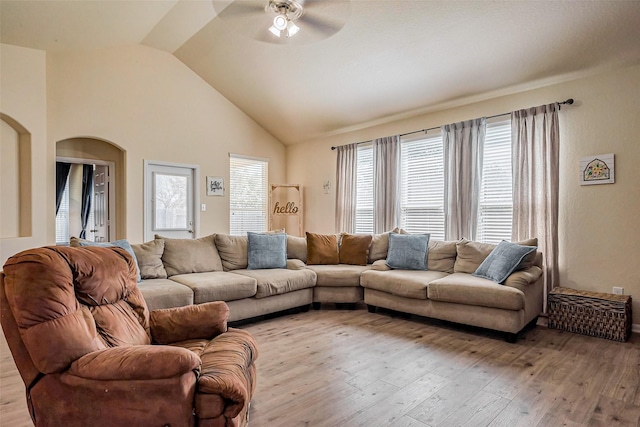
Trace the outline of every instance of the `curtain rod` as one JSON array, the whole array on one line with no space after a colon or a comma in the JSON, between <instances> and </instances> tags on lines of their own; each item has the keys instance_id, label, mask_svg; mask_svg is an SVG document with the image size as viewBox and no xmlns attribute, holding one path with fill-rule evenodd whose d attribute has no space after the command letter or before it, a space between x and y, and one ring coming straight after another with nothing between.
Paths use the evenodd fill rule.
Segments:
<instances>
[{"instance_id":1,"label":"curtain rod","mask_svg":"<svg viewBox=\"0 0 640 427\"><path fill-rule=\"evenodd\" d=\"M415 131L406 133L399 134L400 137L409 135L422 132L427 132L433 130L439 129L442 127L432 127ZM555 102L559 105L573 105L574 101L573 97L561 102ZM510 112L508 113L504 113L486 117L488 119L494 118L502 116L511 114ZM371 142L373 140L368 140L366 141L356 142L357 145ZM332 146L330 150L336 150L339 146Z\"/></svg>"}]
</instances>

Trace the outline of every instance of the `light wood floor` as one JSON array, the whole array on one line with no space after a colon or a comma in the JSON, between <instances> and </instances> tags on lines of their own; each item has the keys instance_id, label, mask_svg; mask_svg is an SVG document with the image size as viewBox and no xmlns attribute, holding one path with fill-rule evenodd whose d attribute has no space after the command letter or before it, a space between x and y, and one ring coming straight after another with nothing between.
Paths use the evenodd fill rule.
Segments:
<instances>
[{"instance_id":1,"label":"light wood floor","mask_svg":"<svg viewBox=\"0 0 640 427\"><path fill-rule=\"evenodd\" d=\"M325 426L375 426L404 427L445 426L640 426L640 335L634 334L628 343L620 343L537 327L526 332L516 344L506 343L499 334L422 319L385 313L370 314L366 310L344 311L328 307L321 310L289 315L241 326L253 333L259 344L258 387L252 403L250 427ZM0 426L31 426L24 399L24 388L2 337L0 366L1 370Z\"/></svg>"}]
</instances>

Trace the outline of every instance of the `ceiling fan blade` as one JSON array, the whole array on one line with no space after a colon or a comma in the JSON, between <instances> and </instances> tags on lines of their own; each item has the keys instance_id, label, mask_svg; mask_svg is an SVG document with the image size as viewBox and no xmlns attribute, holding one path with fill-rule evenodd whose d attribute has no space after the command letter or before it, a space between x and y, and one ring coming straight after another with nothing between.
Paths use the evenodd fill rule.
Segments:
<instances>
[{"instance_id":1,"label":"ceiling fan blade","mask_svg":"<svg viewBox=\"0 0 640 427\"><path fill-rule=\"evenodd\" d=\"M342 22L313 16L309 15L305 15L300 19L301 25L312 28L317 31L322 33L327 37L332 35L336 33L344 27L345 23L343 20Z\"/></svg>"},{"instance_id":2,"label":"ceiling fan blade","mask_svg":"<svg viewBox=\"0 0 640 427\"><path fill-rule=\"evenodd\" d=\"M214 0L213 3L214 9L220 18L230 18L243 17L247 15L261 15L265 14L265 0L253 0L235 1L231 2L227 1L218 1Z\"/></svg>"}]
</instances>

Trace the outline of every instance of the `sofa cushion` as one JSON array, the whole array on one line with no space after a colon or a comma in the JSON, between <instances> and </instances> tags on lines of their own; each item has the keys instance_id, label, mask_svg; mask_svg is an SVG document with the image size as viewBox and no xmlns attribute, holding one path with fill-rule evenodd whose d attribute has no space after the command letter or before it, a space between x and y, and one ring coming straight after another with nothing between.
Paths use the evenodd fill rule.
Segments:
<instances>
[{"instance_id":1,"label":"sofa cushion","mask_svg":"<svg viewBox=\"0 0 640 427\"><path fill-rule=\"evenodd\" d=\"M372 239L372 235L356 235L344 233L341 236L341 242L339 250L339 263L342 264L358 265L363 266L367 265L369 249Z\"/></svg>"},{"instance_id":2,"label":"sofa cushion","mask_svg":"<svg viewBox=\"0 0 640 427\"><path fill-rule=\"evenodd\" d=\"M247 268L252 270L259 269L286 268L287 264L286 243L286 234L282 233L259 233L247 232L248 242L248 264Z\"/></svg>"},{"instance_id":3,"label":"sofa cushion","mask_svg":"<svg viewBox=\"0 0 640 427\"><path fill-rule=\"evenodd\" d=\"M141 282L141 274L136 255L132 248L130 244L126 239L122 239L110 242L95 242L87 240L74 237L70 237L70 247L89 247L93 246L98 247L119 247L125 249L132 256L136 266L137 272L137 282Z\"/></svg>"},{"instance_id":4,"label":"sofa cushion","mask_svg":"<svg viewBox=\"0 0 640 427\"><path fill-rule=\"evenodd\" d=\"M317 273L317 286L340 287L352 287L360 285L360 276L362 272L368 270L370 266L349 265L343 264L336 265L313 265L307 266L307 268Z\"/></svg>"},{"instance_id":5,"label":"sofa cushion","mask_svg":"<svg viewBox=\"0 0 640 427\"><path fill-rule=\"evenodd\" d=\"M427 270L427 253L430 234L401 234L393 232L389 236L389 249L387 257L387 265L393 269L420 270Z\"/></svg>"},{"instance_id":6,"label":"sofa cushion","mask_svg":"<svg viewBox=\"0 0 640 427\"><path fill-rule=\"evenodd\" d=\"M532 252L535 252L537 248L534 246L524 246L502 240L480 265L472 275L478 277L480 277L491 280L497 283L503 283L511 273L517 269L525 257Z\"/></svg>"},{"instance_id":7,"label":"sofa cushion","mask_svg":"<svg viewBox=\"0 0 640 427\"><path fill-rule=\"evenodd\" d=\"M302 237L287 235L287 258L292 259L298 259L306 263L307 261L307 242L306 237Z\"/></svg>"},{"instance_id":8,"label":"sofa cushion","mask_svg":"<svg viewBox=\"0 0 640 427\"><path fill-rule=\"evenodd\" d=\"M131 246L136 256L142 279L162 279L167 278L167 273L162 262L162 257L164 250L164 240L160 239L153 239L155 240L140 244L132 244Z\"/></svg>"},{"instance_id":9,"label":"sofa cushion","mask_svg":"<svg viewBox=\"0 0 640 427\"><path fill-rule=\"evenodd\" d=\"M149 279L143 280L137 285L142 294L147 304L149 311L160 309L177 307L194 304L194 295L191 289L173 280L164 278L165 279Z\"/></svg>"},{"instance_id":10,"label":"sofa cushion","mask_svg":"<svg viewBox=\"0 0 640 427\"><path fill-rule=\"evenodd\" d=\"M221 260L215 245L215 234L196 239L182 239L166 238L156 234L155 238L164 240L164 250L162 258L168 277L179 274L194 273L214 271L221 271L222 267Z\"/></svg>"},{"instance_id":11,"label":"sofa cushion","mask_svg":"<svg viewBox=\"0 0 640 427\"><path fill-rule=\"evenodd\" d=\"M255 279L236 275L229 272L217 271L215 272L196 273L172 276L171 279L185 286L189 287L193 291L195 304L216 301L229 301L252 297L257 293L257 284Z\"/></svg>"},{"instance_id":12,"label":"sofa cushion","mask_svg":"<svg viewBox=\"0 0 640 427\"><path fill-rule=\"evenodd\" d=\"M487 243L483 243L462 239L457 242L457 255L454 267L454 272L469 273L473 273L497 245ZM535 251L525 257L520 268L524 269L534 265L536 257ZM521 245L528 246L537 246L538 242L537 238L533 238L522 241L514 242Z\"/></svg>"},{"instance_id":13,"label":"sofa cushion","mask_svg":"<svg viewBox=\"0 0 640 427\"><path fill-rule=\"evenodd\" d=\"M230 271L238 269L246 269L248 265L248 236L235 236L224 234L216 234L215 243L221 258L224 271Z\"/></svg>"},{"instance_id":14,"label":"sofa cushion","mask_svg":"<svg viewBox=\"0 0 640 427\"><path fill-rule=\"evenodd\" d=\"M333 234L319 234L306 232L307 248L307 264L311 265L318 264L339 264L339 255L338 236Z\"/></svg>"},{"instance_id":15,"label":"sofa cushion","mask_svg":"<svg viewBox=\"0 0 640 427\"><path fill-rule=\"evenodd\" d=\"M456 303L510 310L520 310L524 308L524 293L519 289L508 286L504 286L487 279L476 277L466 273L454 273L437 280L432 281L429 285L427 294L429 299L436 301Z\"/></svg>"},{"instance_id":16,"label":"sofa cushion","mask_svg":"<svg viewBox=\"0 0 640 427\"><path fill-rule=\"evenodd\" d=\"M286 293L315 286L316 282L316 273L308 269L300 270L277 269L247 270L235 270L231 273L252 278L257 281L257 291L254 298L263 298Z\"/></svg>"},{"instance_id":17,"label":"sofa cushion","mask_svg":"<svg viewBox=\"0 0 640 427\"><path fill-rule=\"evenodd\" d=\"M360 280L362 287L389 293L395 295L409 298L427 300L427 288L430 282L441 278L447 276L447 273L434 271L416 270L397 270L381 271L369 270L362 273Z\"/></svg>"},{"instance_id":18,"label":"sofa cushion","mask_svg":"<svg viewBox=\"0 0 640 427\"><path fill-rule=\"evenodd\" d=\"M430 239L428 248L427 265L428 270L432 270L450 273L454 273L454 268L457 252L456 241L442 241Z\"/></svg>"}]
</instances>

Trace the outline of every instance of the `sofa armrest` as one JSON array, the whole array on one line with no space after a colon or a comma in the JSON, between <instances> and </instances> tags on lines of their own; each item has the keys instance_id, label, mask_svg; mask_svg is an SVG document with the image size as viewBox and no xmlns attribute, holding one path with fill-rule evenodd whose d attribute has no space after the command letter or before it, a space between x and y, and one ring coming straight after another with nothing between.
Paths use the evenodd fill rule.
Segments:
<instances>
[{"instance_id":1,"label":"sofa armrest","mask_svg":"<svg viewBox=\"0 0 640 427\"><path fill-rule=\"evenodd\" d=\"M286 268L290 270L301 270L306 268L306 264L302 261L298 259L287 259Z\"/></svg>"},{"instance_id":2,"label":"sofa armrest","mask_svg":"<svg viewBox=\"0 0 640 427\"><path fill-rule=\"evenodd\" d=\"M380 271L387 271L392 269L386 264L386 260L377 260L372 264L371 269L371 270Z\"/></svg>"},{"instance_id":3,"label":"sofa armrest","mask_svg":"<svg viewBox=\"0 0 640 427\"><path fill-rule=\"evenodd\" d=\"M258 356L258 350L256 342L250 333L244 330L230 328L227 332L213 339L207 347L207 362L199 381L199 394L218 394L225 400L224 416L228 418L235 418L251 399L256 388L256 367L254 362Z\"/></svg>"},{"instance_id":4,"label":"sofa armrest","mask_svg":"<svg viewBox=\"0 0 640 427\"><path fill-rule=\"evenodd\" d=\"M211 339L227 330L227 321L229 314L229 307L222 301L212 302L175 308L154 310L150 314L150 328L153 341L160 344L167 344L194 339Z\"/></svg>"},{"instance_id":5,"label":"sofa armrest","mask_svg":"<svg viewBox=\"0 0 640 427\"><path fill-rule=\"evenodd\" d=\"M512 287L520 287L529 285L536 282L542 275L542 271L540 267L536 266L533 266L527 269L518 271L513 273L508 277L504 283L504 285Z\"/></svg>"},{"instance_id":6,"label":"sofa armrest","mask_svg":"<svg viewBox=\"0 0 640 427\"><path fill-rule=\"evenodd\" d=\"M198 371L201 364L200 358L190 350L178 347L146 345L135 345L109 348L89 353L73 362L68 370L69 374L86 379L95 380L143 380L160 379L176 377L192 371Z\"/></svg>"}]
</instances>

